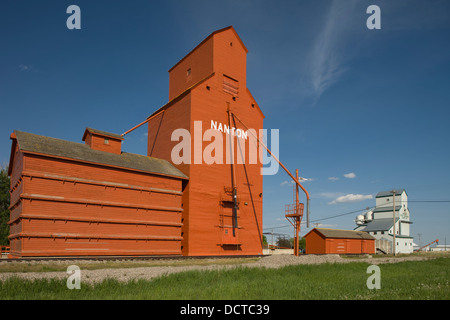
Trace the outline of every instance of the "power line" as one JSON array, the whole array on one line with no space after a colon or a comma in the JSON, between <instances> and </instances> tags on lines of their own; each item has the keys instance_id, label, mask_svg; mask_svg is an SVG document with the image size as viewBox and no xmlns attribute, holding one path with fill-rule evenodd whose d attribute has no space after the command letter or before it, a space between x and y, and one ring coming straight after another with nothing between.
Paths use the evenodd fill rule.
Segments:
<instances>
[{"instance_id":1,"label":"power line","mask_svg":"<svg viewBox=\"0 0 450 320\"><path fill-rule=\"evenodd\" d=\"M408 202L434 202L438 203L441 202L443 203L450 202L450 200L408 200Z\"/></svg>"},{"instance_id":2,"label":"power line","mask_svg":"<svg viewBox=\"0 0 450 320\"><path fill-rule=\"evenodd\" d=\"M363 209L356 210L327 217L314 220L309 221L311 222L315 222L322 221L339 217L343 216L357 213L363 211L368 211L387 206L392 206L390 202L379 206L367 207ZM409 202L420 203L449 203L450 201L450 200L408 200L408 204ZM284 226L270 227L264 228L264 230L268 230L277 229L281 228L292 227L292 225L282 225Z\"/></svg>"}]
</instances>

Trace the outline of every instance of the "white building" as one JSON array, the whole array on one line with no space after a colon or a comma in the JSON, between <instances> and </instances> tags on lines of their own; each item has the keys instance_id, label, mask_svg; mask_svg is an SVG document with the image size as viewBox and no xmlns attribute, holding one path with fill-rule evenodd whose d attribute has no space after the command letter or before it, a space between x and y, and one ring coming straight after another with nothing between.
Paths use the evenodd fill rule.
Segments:
<instances>
[{"instance_id":1,"label":"white building","mask_svg":"<svg viewBox=\"0 0 450 320\"><path fill-rule=\"evenodd\" d=\"M378 240L388 240L392 246L394 226L394 218L395 220L395 242L396 253L413 253L413 237L410 236L410 224L411 224L406 191L403 189L401 190L394 190L395 194L395 217L394 214L394 200L393 191L389 191L379 192L376 196L376 207L362 215L358 215L355 221L357 225L355 230L367 232Z\"/></svg>"},{"instance_id":2,"label":"white building","mask_svg":"<svg viewBox=\"0 0 450 320\"><path fill-rule=\"evenodd\" d=\"M450 245L446 244L442 245L437 245L433 247L430 247L430 251L450 251Z\"/></svg>"}]
</instances>

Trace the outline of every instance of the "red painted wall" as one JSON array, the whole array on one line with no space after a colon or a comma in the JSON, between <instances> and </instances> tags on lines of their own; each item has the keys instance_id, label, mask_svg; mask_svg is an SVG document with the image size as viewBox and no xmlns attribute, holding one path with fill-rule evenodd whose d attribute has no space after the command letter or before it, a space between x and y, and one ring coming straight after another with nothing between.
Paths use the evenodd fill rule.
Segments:
<instances>
[{"instance_id":1,"label":"red painted wall","mask_svg":"<svg viewBox=\"0 0 450 320\"><path fill-rule=\"evenodd\" d=\"M262 129L264 116L247 88L246 79L246 58L247 50L233 28L229 27L213 33L170 70L169 103L162 108L164 112L149 121L148 142L148 156L171 160L172 149L180 142L170 140L175 129L185 129L191 133L191 163L175 165L189 177L189 181L177 178L110 166L23 152L15 147L10 165L11 185L10 231L11 253L14 257L39 256L115 255L141 255L180 254L192 256L211 255L262 255L262 202L263 180L261 163L250 164L249 148L252 138L249 132L246 140L234 138L235 163L241 156L239 145L245 152L245 164L234 164L239 207L237 227L233 236L232 207L232 165L225 164L194 163L195 144L202 153L211 142L202 140L203 133L211 127L211 120L229 125L228 109L240 117L248 127L257 130ZM94 135L86 136L86 143L94 149L120 154L120 140L109 139L109 144L104 144L104 137ZM228 134L216 131L223 139L222 151L225 156L229 138ZM194 135L195 121L202 123L201 136ZM242 130L246 130L237 120L230 125Z\"/></svg>"},{"instance_id":2,"label":"red painted wall","mask_svg":"<svg viewBox=\"0 0 450 320\"><path fill-rule=\"evenodd\" d=\"M309 254L375 254L375 240L369 239L338 238L326 238L320 233L314 230L313 230L305 236L306 242L306 253Z\"/></svg>"},{"instance_id":3,"label":"red painted wall","mask_svg":"<svg viewBox=\"0 0 450 320\"><path fill-rule=\"evenodd\" d=\"M191 164L173 164L190 178L183 195L183 255L195 256L208 255L253 255L262 254L262 185L261 164L249 164L249 146L251 135L245 140L239 139L241 148L245 151L245 164L235 164L236 185L239 200L238 227L233 237L232 208L232 199L229 193L232 188L232 172L230 164L225 164L227 158L223 157L223 164L208 164L202 159L201 163L195 163L194 151L199 150L201 155L212 141L202 141L203 134L211 127L211 120L228 125L228 106L250 128L258 130L263 128L263 115L246 86L246 50L233 28L227 28L211 35L170 70L170 90L176 98L163 107L164 113L149 121L148 142L148 155L172 161L171 152L180 141L171 141L171 136L175 129L187 129L191 135ZM224 86L225 75L231 77L238 82L238 92L232 95ZM219 132L223 139L223 154L226 155L226 146L229 142L229 135ZM239 147L235 138L234 147L235 163L241 155ZM201 122L201 136L194 134L196 121ZM201 75L191 81L184 71L191 68L191 76ZM235 128L246 129L236 120ZM204 66L198 62L205 61ZM211 70L211 59L214 66Z\"/></svg>"},{"instance_id":4,"label":"red painted wall","mask_svg":"<svg viewBox=\"0 0 450 320\"><path fill-rule=\"evenodd\" d=\"M14 159L11 180L10 232L11 252L12 257L43 256L112 255L138 255L181 254L181 212L182 183L181 179L122 169L41 155L23 153L19 151Z\"/></svg>"},{"instance_id":5,"label":"red painted wall","mask_svg":"<svg viewBox=\"0 0 450 320\"><path fill-rule=\"evenodd\" d=\"M104 135L92 132L87 129L84 134L83 139L87 145L91 146L91 149L103 151L117 154L121 154L121 144L123 139L119 139L108 135Z\"/></svg>"}]
</instances>

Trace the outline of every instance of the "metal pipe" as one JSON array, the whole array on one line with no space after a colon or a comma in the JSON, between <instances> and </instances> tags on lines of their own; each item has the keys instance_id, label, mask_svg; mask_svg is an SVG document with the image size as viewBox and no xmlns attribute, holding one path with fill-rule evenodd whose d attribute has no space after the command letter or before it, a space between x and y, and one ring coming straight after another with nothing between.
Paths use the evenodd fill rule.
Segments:
<instances>
[{"instance_id":1,"label":"metal pipe","mask_svg":"<svg viewBox=\"0 0 450 320\"><path fill-rule=\"evenodd\" d=\"M232 142L233 138L231 132L229 135L231 160L232 176L232 186L233 190L232 195L234 204L233 211L233 236L235 236L236 235L235 230L238 226L237 217L237 211L238 207L237 200L237 193L236 180L234 164L234 146ZM228 102L227 112L228 114L229 127L231 128L231 112L230 107Z\"/></svg>"},{"instance_id":2,"label":"metal pipe","mask_svg":"<svg viewBox=\"0 0 450 320\"><path fill-rule=\"evenodd\" d=\"M144 121L132 128L122 134L121 135L121 136L125 136L125 135L141 126L160 114L165 112L165 108L164 110L162 110L154 115L148 118Z\"/></svg>"},{"instance_id":3,"label":"metal pipe","mask_svg":"<svg viewBox=\"0 0 450 320\"><path fill-rule=\"evenodd\" d=\"M300 221L300 217L296 216L295 234L294 241L295 241L294 248L294 255L297 256L299 255L299 241ZM295 214L299 216L299 189L297 184L295 187L296 194L295 205L296 206L295 210ZM296 170L296 177L297 181L299 179L298 170L297 168Z\"/></svg>"},{"instance_id":4,"label":"metal pipe","mask_svg":"<svg viewBox=\"0 0 450 320\"><path fill-rule=\"evenodd\" d=\"M251 133L256 139L268 152L278 163L294 181L304 192L306 196L307 200L307 226L309 229L309 203L310 197L308 192L299 182L285 166L279 161L275 155L260 141L242 121L239 117L232 113L234 117L236 117L241 124L247 129L247 131Z\"/></svg>"}]
</instances>

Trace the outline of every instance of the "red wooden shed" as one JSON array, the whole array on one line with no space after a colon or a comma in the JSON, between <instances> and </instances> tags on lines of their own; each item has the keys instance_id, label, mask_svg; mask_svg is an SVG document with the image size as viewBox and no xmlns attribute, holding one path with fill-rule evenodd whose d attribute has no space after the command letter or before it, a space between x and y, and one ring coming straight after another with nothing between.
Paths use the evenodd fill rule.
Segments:
<instances>
[{"instance_id":1,"label":"red wooden shed","mask_svg":"<svg viewBox=\"0 0 450 320\"><path fill-rule=\"evenodd\" d=\"M306 240L306 254L375 254L375 238L365 232L349 230L342 230L322 228L315 228L304 236Z\"/></svg>"}]
</instances>

